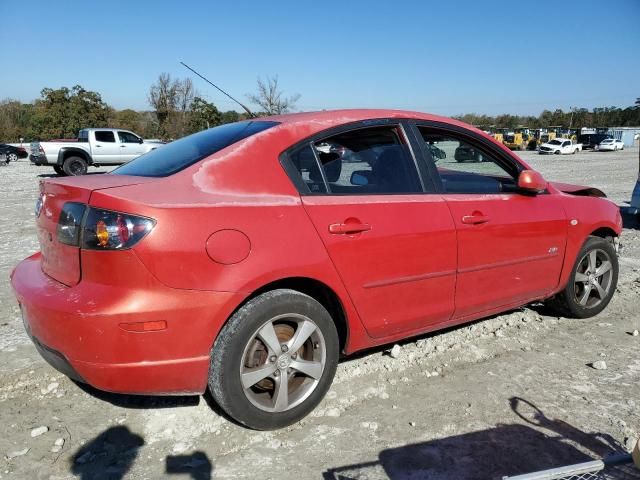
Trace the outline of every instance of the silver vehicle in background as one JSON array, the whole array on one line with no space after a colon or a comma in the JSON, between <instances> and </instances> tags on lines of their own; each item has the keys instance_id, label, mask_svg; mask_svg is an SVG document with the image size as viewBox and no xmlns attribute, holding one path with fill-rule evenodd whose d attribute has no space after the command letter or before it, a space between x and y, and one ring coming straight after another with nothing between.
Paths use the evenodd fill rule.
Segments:
<instances>
[{"instance_id":1,"label":"silver vehicle in background","mask_svg":"<svg viewBox=\"0 0 640 480\"><path fill-rule=\"evenodd\" d=\"M35 165L46 166L52 166L58 175L84 175L90 165L95 166L121 165L161 146L162 143L145 141L135 133L123 129L101 128L87 128L79 131L77 139L45 142L32 142L30 159Z\"/></svg>"}]
</instances>

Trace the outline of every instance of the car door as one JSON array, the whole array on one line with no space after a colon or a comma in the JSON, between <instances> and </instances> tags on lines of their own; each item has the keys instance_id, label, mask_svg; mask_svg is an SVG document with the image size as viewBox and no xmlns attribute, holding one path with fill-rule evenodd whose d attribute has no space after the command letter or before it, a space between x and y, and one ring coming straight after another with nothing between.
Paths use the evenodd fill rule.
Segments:
<instances>
[{"instance_id":1,"label":"car door","mask_svg":"<svg viewBox=\"0 0 640 480\"><path fill-rule=\"evenodd\" d=\"M523 166L479 134L460 128L452 129L440 124L417 125L416 135L422 140L422 148L427 166L439 180L439 189L451 212L457 231L458 255L454 318L461 319L525 303L545 296L558 285L564 255L567 232L567 220L564 210L554 196L547 194L532 195L520 193L517 188L517 177ZM438 151L438 156L429 153Z\"/></svg>"},{"instance_id":2,"label":"car door","mask_svg":"<svg viewBox=\"0 0 640 480\"><path fill-rule=\"evenodd\" d=\"M373 126L369 124L310 140L286 156L292 170L297 177L303 204L340 276L369 334L373 337L388 337L402 332L419 331L449 320L453 312L456 259L455 227L446 203L420 176L404 130L400 124Z\"/></svg>"},{"instance_id":3,"label":"car door","mask_svg":"<svg viewBox=\"0 0 640 480\"><path fill-rule=\"evenodd\" d=\"M122 131L118 130L117 134L119 142L120 154L120 162L125 163L143 154L144 153L141 139L132 133L127 131Z\"/></svg>"},{"instance_id":4,"label":"car door","mask_svg":"<svg viewBox=\"0 0 640 480\"><path fill-rule=\"evenodd\" d=\"M119 143L116 140L114 132L110 130L93 130L94 141L91 152L94 163L99 164L112 164L116 161L120 153Z\"/></svg>"}]
</instances>

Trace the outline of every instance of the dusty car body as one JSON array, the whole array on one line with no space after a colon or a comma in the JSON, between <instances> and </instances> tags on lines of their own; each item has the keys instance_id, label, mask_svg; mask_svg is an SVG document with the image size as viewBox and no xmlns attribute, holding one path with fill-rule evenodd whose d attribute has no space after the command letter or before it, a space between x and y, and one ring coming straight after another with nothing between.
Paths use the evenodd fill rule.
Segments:
<instances>
[{"instance_id":1,"label":"dusty car body","mask_svg":"<svg viewBox=\"0 0 640 480\"><path fill-rule=\"evenodd\" d=\"M203 393L208 386L217 402L233 418L255 429L279 428L300 419L315 407L331 384L339 356L476 319L539 300L560 298L575 316L589 317L604 309L615 289L617 260L613 246L623 227L617 206L589 188L549 183L507 148L479 130L452 119L413 112L386 110L348 110L293 114L224 125L179 140L135 160L109 174L42 181L36 213L41 251L19 263L10 279L22 311L26 329L44 358L69 376L107 391L144 394ZM482 153L482 162L459 163L454 157L460 145L470 145ZM341 154L323 147L339 144Z\"/></svg>"}]
</instances>

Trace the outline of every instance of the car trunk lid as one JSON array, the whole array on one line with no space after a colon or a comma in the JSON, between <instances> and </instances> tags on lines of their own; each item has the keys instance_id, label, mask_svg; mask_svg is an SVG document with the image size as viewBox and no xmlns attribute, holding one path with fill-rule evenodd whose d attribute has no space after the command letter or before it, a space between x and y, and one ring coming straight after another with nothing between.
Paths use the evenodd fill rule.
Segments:
<instances>
[{"instance_id":1,"label":"car trunk lid","mask_svg":"<svg viewBox=\"0 0 640 480\"><path fill-rule=\"evenodd\" d=\"M102 175L46 180L40 182L40 195L36 205L36 216L37 234L42 254L42 269L49 276L67 286L74 286L81 280L80 251L79 246L65 244L59 241L57 231L61 213L65 204L71 202L87 205L93 191L150 182L153 178L113 175Z\"/></svg>"}]
</instances>

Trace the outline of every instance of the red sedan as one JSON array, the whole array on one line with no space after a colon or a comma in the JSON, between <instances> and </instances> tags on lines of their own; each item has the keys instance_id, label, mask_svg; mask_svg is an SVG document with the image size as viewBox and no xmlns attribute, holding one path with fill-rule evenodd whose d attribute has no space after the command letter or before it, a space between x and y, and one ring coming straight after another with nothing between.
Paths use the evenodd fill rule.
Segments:
<instances>
[{"instance_id":1,"label":"red sedan","mask_svg":"<svg viewBox=\"0 0 640 480\"><path fill-rule=\"evenodd\" d=\"M566 314L586 319L605 309L615 291L618 273L616 248L622 225L618 208L596 189L547 182L504 146L478 130L455 120L412 112L380 110L349 110L296 114L250 120L209 129L159 148L105 175L43 180L36 210L40 251L19 264L10 277L21 308L26 328L43 357L66 375L106 391L145 394L203 393L208 386L219 407L236 420L255 429L276 429L300 420L316 406L330 387L340 355L477 319L535 301L550 300ZM468 150L476 153L464 162L455 160Z\"/></svg>"}]
</instances>

